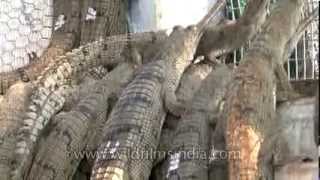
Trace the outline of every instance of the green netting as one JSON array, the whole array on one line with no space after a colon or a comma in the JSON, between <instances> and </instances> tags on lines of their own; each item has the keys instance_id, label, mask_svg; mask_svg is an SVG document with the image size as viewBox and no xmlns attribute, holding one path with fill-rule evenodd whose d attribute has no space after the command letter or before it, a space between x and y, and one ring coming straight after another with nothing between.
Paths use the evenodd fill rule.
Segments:
<instances>
[{"instance_id":1,"label":"green netting","mask_svg":"<svg viewBox=\"0 0 320 180\"><path fill-rule=\"evenodd\" d=\"M239 18L242 14L246 5L246 0L228 0L227 3L227 14L228 18L232 19L233 20Z\"/></svg>"}]
</instances>

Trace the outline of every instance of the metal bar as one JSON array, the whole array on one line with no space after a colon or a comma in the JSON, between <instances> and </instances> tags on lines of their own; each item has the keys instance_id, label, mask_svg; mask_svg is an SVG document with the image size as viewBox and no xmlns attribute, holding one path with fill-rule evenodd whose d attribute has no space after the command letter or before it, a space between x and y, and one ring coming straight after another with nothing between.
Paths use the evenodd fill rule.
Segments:
<instances>
[{"instance_id":1,"label":"metal bar","mask_svg":"<svg viewBox=\"0 0 320 180\"><path fill-rule=\"evenodd\" d=\"M303 36L303 64L304 72L303 76L304 78L302 79L306 80L307 79L306 75L307 77L306 71L307 73L307 69L305 68L307 68L306 63L306 49L307 51L306 46L306 31Z\"/></svg>"},{"instance_id":2,"label":"metal bar","mask_svg":"<svg viewBox=\"0 0 320 180\"><path fill-rule=\"evenodd\" d=\"M311 55L310 59L312 63L312 79L314 79L315 71L314 64L314 60L313 56L314 52L314 45L313 44L314 38L313 29L314 31L313 24L312 22L311 27L311 40L312 44L311 49Z\"/></svg>"},{"instance_id":3,"label":"metal bar","mask_svg":"<svg viewBox=\"0 0 320 180\"><path fill-rule=\"evenodd\" d=\"M292 80L291 79L290 75L291 77L290 70L290 57L287 62L287 70L288 76L288 80Z\"/></svg>"},{"instance_id":4,"label":"metal bar","mask_svg":"<svg viewBox=\"0 0 320 180\"><path fill-rule=\"evenodd\" d=\"M240 16L242 16L242 9L240 0L237 0L238 4L239 12ZM244 47L242 46L240 49L240 61L243 57L244 51Z\"/></svg>"},{"instance_id":5,"label":"metal bar","mask_svg":"<svg viewBox=\"0 0 320 180\"><path fill-rule=\"evenodd\" d=\"M296 72L295 76L296 75L295 79L298 80L299 80L299 70L298 55L298 49L296 45L295 50L295 56L294 54L295 60L295 74Z\"/></svg>"},{"instance_id":6,"label":"metal bar","mask_svg":"<svg viewBox=\"0 0 320 180\"><path fill-rule=\"evenodd\" d=\"M230 4L231 8L230 6L231 15L231 19L234 20L236 19L235 14L234 10L235 12L235 10L233 2L233 0L230 0ZM237 56L236 49L233 53L233 64L235 68L236 66L236 54Z\"/></svg>"},{"instance_id":7,"label":"metal bar","mask_svg":"<svg viewBox=\"0 0 320 180\"><path fill-rule=\"evenodd\" d=\"M233 4L233 0L230 0L231 8L232 20L235 20L236 19L234 9L235 9Z\"/></svg>"},{"instance_id":8,"label":"metal bar","mask_svg":"<svg viewBox=\"0 0 320 180\"><path fill-rule=\"evenodd\" d=\"M241 47L240 52L240 58L242 59L244 55L244 47Z\"/></svg>"},{"instance_id":9,"label":"metal bar","mask_svg":"<svg viewBox=\"0 0 320 180\"><path fill-rule=\"evenodd\" d=\"M239 15L242 15L241 6L240 0L237 0L239 11Z\"/></svg>"},{"instance_id":10,"label":"metal bar","mask_svg":"<svg viewBox=\"0 0 320 180\"><path fill-rule=\"evenodd\" d=\"M236 60L236 56L237 54L236 49L233 53L233 61L234 67L236 67L237 61Z\"/></svg>"}]
</instances>

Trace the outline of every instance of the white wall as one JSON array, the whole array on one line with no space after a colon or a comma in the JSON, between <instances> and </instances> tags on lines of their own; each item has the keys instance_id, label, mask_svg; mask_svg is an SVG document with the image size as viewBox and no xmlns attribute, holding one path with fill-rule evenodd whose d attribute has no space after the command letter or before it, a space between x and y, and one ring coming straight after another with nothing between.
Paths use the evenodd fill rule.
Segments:
<instances>
[{"instance_id":1,"label":"white wall","mask_svg":"<svg viewBox=\"0 0 320 180\"><path fill-rule=\"evenodd\" d=\"M133 26L132 32L137 32L154 30L163 29L169 29L177 25L187 26L188 25L197 23L206 13L209 7L209 4L212 4L216 2L216 0L130 0L132 4L131 15L131 23Z\"/></svg>"},{"instance_id":2,"label":"white wall","mask_svg":"<svg viewBox=\"0 0 320 180\"><path fill-rule=\"evenodd\" d=\"M139 32L155 30L157 29L156 22L156 9L155 11L156 5L155 0L128 0L129 2L129 14L130 28L132 32Z\"/></svg>"}]
</instances>

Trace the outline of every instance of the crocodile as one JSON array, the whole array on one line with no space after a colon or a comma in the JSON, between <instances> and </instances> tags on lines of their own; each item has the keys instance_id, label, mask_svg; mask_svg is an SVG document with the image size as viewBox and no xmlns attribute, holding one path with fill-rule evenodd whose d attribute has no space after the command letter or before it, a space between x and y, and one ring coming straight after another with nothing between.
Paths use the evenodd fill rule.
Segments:
<instances>
[{"instance_id":1,"label":"crocodile","mask_svg":"<svg viewBox=\"0 0 320 180\"><path fill-rule=\"evenodd\" d=\"M156 180L161 179L165 179L167 169L166 162L167 152L169 151L175 131L179 123L180 118L173 115L169 112L166 117L161 131L160 141L156 151L163 153L159 154L153 162L153 168L151 174L150 179ZM180 84L176 92L176 95L179 101L184 102L184 104L190 103L194 94L196 93L200 86L203 81L213 69L213 66L204 61L190 65L183 75L181 79Z\"/></svg>"},{"instance_id":2,"label":"crocodile","mask_svg":"<svg viewBox=\"0 0 320 180\"><path fill-rule=\"evenodd\" d=\"M299 94L295 93L291 86L286 73L283 67L278 64L275 66L276 84L276 102L275 106L278 106L279 103L287 101L291 101L295 102L297 97L301 97ZM285 63L299 40L305 29L316 16L317 9L301 20L301 21L295 33L291 37L287 43L285 48L283 52L283 56L280 61ZM228 180L228 163L227 159L219 159L210 163L209 172L210 179L215 179ZM227 152L226 146L225 131L226 125L223 119L217 123L215 130L212 135L212 146L217 149ZM261 175L265 180L274 176L272 165L273 158L271 153L266 153L269 155L262 155L260 161L264 163L260 163L261 169ZM264 152L274 152L272 143L274 142L274 139L278 139L278 136L273 135L278 133L273 133L282 131L282 129L277 128L273 128L272 134L268 139L269 142L264 144ZM239 153L231 151L228 153L235 158L239 158ZM281 119L281 113L278 112L277 119ZM276 127L285 127L282 125L273 125ZM281 111L281 107L277 107L277 111Z\"/></svg>"},{"instance_id":3,"label":"crocodile","mask_svg":"<svg viewBox=\"0 0 320 180\"><path fill-rule=\"evenodd\" d=\"M94 135L97 131L96 126L103 125L106 120L106 115L109 105L108 100L112 94L119 92L123 85L127 84L133 74L134 69L133 65L124 63L118 66L105 77L92 86L93 90L68 112L63 112L56 115L48 125L40 139L37 151L33 160L32 165L28 173L27 179L39 180L44 179L54 179L58 180L63 179L71 179L82 158L78 157L80 153L86 153L86 147L93 139Z\"/></svg>"},{"instance_id":4,"label":"crocodile","mask_svg":"<svg viewBox=\"0 0 320 180\"><path fill-rule=\"evenodd\" d=\"M270 0L248 0L247 4L244 11L243 15L237 20L229 21L231 20L222 20L218 27L212 28L209 26L205 32L201 40L196 54L198 55L200 54L205 55L206 59L210 60L214 62L217 57L230 53L240 47L253 38L256 33L260 31L262 25L267 17L267 13Z\"/></svg>"},{"instance_id":5,"label":"crocodile","mask_svg":"<svg viewBox=\"0 0 320 180\"><path fill-rule=\"evenodd\" d=\"M100 80L107 75L108 72L104 68L100 66L99 68L95 68L86 73L85 77L79 83L79 85L77 85L73 88L66 92L65 101L62 111L70 111L72 107L73 107L80 101L82 97L85 97L85 95L90 93L93 89L93 85L99 80ZM100 70L100 71L97 70L101 69Z\"/></svg>"},{"instance_id":6,"label":"crocodile","mask_svg":"<svg viewBox=\"0 0 320 180\"><path fill-rule=\"evenodd\" d=\"M196 93L204 79L208 76L213 69L212 65L202 62L201 63L195 64L190 65L186 71L183 75L181 79L180 84L176 92L177 99L185 104L190 103L195 92ZM161 133L160 141L157 149L161 152L165 152L169 151L170 145L172 143L172 139L176 128L180 119L180 118L168 113L162 128ZM163 156L157 156L153 164L154 168L155 169L160 169L155 166L162 166L163 162L166 158L166 154L163 154ZM160 172L156 170L155 173Z\"/></svg>"},{"instance_id":7,"label":"crocodile","mask_svg":"<svg viewBox=\"0 0 320 180\"><path fill-rule=\"evenodd\" d=\"M217 9L221 9L225 3L220 0L197 25L184 29L180 27L175 27L168 39L163 45L163 50L158 52L153 58L154 60L142 67L133 80L123 91L113 109L109 117L105 127L103 142L98 149L98 154L103 155L96 158L92 172L91 179L120 179L145 180L149 178L154 158L150 153L148 157L132 158L133 153L149 153L157 148L159 141L161 130L167 110L178 116L184 109L180 103L176 100L175 91L179 84L180 79L184 71L191 63L196 49L204 29L211 19L216 15Z\"/></svg>"},{"instance_id":8,"label":"crocodile","mask_svg":"<svg viewBox=\"0 0 320 180\"><path fill-rule=\"evenodd\" d=\"M304 2L301 0L283 0L276 2L276 7L272 9L270 15L262 26L261 31L253 39L248 50L237 69L234 77L228 88L224 115L225 127L224 136L226 140L226 149L230 152L238 152L241 157L233 159L228 159L228 174L230 180L255 180L264 175L262 174L263 165L259 163L261 159L270 153L265 146L269 146L272 140L271 135L279 133L275 128L275 119L276 99L275 95L276 83L276 79L275 75L276 67L283 66L284 62L283 55L286 45L290 39L295 33L301 19L301 14Z\"/></svg>"},{"instance_id":9,"label":"crocodile","mask_svg":"<svg viewBox=\"0 0 320 180\"><path fill-rule=\"evenodd\" d=\"M183 113L180 120L176 131L173 136L172 143L170 149L170 153L168 158L167 167L166 179L195 179L208 180L208 169L210 154L210 134L212 130L212 126L214 126L219 116L220 108L223 108L224 95L228 84L231 80L232 71L227 65L219 64L204 80L192 99L190 107Z\"/></svg>"},{"instance_id":10,"label":"crocodile","mask_svg":"<svg viewBox=\"0 0 320 180\"><path fill-rule=\"evenodd\" d=\"M118 45L128 40L128 34L124 35L117 35L108 37L104 40L91 42L54 59L41 73L34 82L32 82L35 88L31 96L29 105L22 121L23 121L22 125L19 129L16 146L14 150L16 155L13 161L12 176L18 179L26 170L27 165L30 161L33 153L34 146L39 136L39 134L49 121L51 117L61 110L65 102L65 98L73 87L82 79L85 72L92 68L102 65L107 66L111 64L116 64L125 61L121 60L121 52L124 48L117 49ZM159 39L165 37L163 31L160 35L150 32L136 34L130 38L133 41L143 41L145 45Z\"/></svg>"}]
</instances>

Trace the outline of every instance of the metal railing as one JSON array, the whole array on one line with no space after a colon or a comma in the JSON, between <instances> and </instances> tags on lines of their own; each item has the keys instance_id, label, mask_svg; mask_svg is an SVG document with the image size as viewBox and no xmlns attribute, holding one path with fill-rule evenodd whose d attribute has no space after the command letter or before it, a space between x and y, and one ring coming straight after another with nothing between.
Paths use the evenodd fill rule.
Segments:
<instances>
[{"instance_id":1,"label":"metal railing","mask_svg":"<svg viewBox=\"0 0 320 180\"><path fill-rule=\"evenodd\" d=\"M300 80L315 79L319 79L319 33L319 27L318 29L319 18L315 19L307 29L285 65L288 75L289 80ZM229 19L235 20L241 16L244 10L246 4L246 0L228 0L227 5L226 14ZM241 49L235 50L231 56L232 62L235 66L239 64L239 62L242 58L246 48L242 47ZM308 0L304 2L308 3L305 7L305 13L311 13L319 4L319 0ZM273 3L277 0L273 0L271 2Z\"/></svg>"}]
</instances>

